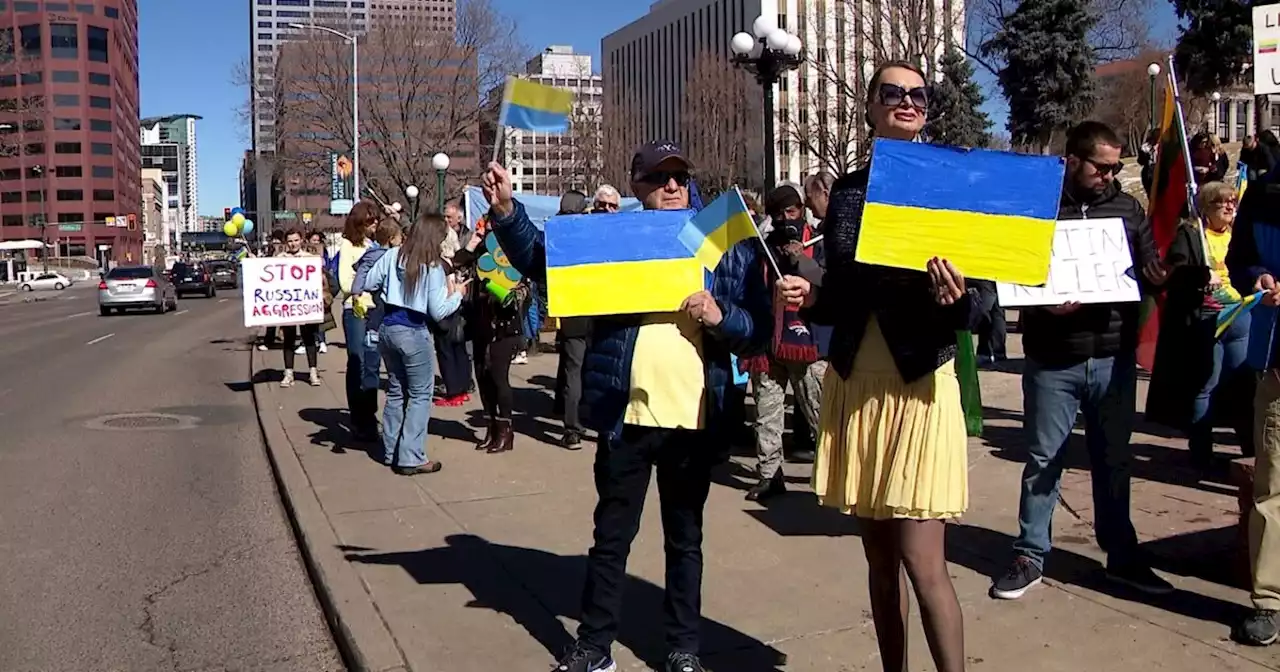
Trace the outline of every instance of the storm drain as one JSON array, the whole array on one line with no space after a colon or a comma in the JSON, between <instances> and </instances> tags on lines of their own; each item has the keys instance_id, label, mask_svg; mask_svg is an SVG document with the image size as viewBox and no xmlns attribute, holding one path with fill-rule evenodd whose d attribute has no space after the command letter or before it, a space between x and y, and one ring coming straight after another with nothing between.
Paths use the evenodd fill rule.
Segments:
<instances>
[{"instance_id":1,"label":"storm drain","mask_svg":"<svg viewBox=\"0 0 1280 672\"><path fill-rule=\"evenodd\" d=\"M102 416L91 420L86 423L86 427L90 429L113 431L172 431L194 429L198 424L199 419L193 416L170 414L146 413L128 413Z\"/></svg>"}]
</instances>

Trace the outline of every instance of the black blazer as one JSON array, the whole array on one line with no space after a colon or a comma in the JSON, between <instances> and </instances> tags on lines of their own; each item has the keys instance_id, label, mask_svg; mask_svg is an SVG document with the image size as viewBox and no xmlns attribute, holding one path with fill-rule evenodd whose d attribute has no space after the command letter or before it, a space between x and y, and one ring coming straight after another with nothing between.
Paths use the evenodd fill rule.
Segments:
<instances>
[{"instance_id":1,"label":"black blazer","mask_svg":"<svg viewBox=\"0 0 1280 672\"><path fill-rule=\"evenodd\" d=\"M980 302L972 285L959 301L949 306L939 306L933 297L931 282L927 273L857 263L855 258L869 171L865 168L838 179L833 186L824 227L827 269L822 288L818 291L817 302L806 314L814 323L834 325L829 358L830 363L844 379L849 377L870 316L874 314L903 381L910 382L928 375L956 356L958 331L973 329L982 319Z\"/></svg>"}]
</instances>

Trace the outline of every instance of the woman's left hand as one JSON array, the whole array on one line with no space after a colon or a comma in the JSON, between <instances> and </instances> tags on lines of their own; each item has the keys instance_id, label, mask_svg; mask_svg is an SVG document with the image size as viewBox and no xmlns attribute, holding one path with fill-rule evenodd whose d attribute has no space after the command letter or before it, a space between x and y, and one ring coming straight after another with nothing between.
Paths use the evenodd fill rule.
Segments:
<instances>
[{"instance_id":1,"label":"woman's left hand","mask_svg":"<svg viewBox=\"0 0 1280 672\"><path fill-rule=\"evenodd\" d=\"M949 261L935 257L928 261L927 268L933 287L934 298L937 303L944 306L951 305L960 300L965 293L965 280L963 276Z\"/></svg>"}]
</instances>

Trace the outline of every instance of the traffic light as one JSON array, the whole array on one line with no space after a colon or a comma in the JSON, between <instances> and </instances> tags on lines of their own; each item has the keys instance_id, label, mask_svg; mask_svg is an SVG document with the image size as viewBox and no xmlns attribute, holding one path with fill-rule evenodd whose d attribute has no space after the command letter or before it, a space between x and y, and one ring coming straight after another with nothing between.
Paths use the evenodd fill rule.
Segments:
<instances>
[{"instance_id":1,"label":"traffic light","mask_svg":"<svg viewBox=\"0 0 1280 672\"><path fill-rule=\"evenodd\" d=\"M224 221L230 221L231 217L231 207L224 207Z\"/></svg>"}]
</instances>

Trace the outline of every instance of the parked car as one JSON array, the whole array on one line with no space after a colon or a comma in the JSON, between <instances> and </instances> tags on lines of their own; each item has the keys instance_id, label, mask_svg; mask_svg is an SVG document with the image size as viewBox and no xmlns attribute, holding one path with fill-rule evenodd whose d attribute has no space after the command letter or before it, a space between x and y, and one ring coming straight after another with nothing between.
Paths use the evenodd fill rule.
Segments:
<instances>
[{"instance_id":1,"label":"parked car","mask_svg":"<svg viewBox=\"0 0 1280 672\"><path fill-rule=\"evenodd\" d=\"M212 273L206 264L202 262L178 262L170 269L170 278L178 297L193 293L201 294L207 298L212 298L216 296L216 288Z\"/></svg>"},{"instance_id":2,"label":"parked car","mask_svg":"<svg viewBox=\"0 0 1280 672\"><path fill-rule=\"evenodd\" d=\"M62 290L75 284L71 279L64 275L54 272L40 274L35 277L20 284L19 288L25 291L45 290L49 289L58 290Z\"/></svg>"},{"instance_id":3,"label":"parked car","mask_svg":"<svg viewBox=\"0 0 1280 672\"><path fill-rule=\"evenodd\" d=\"M239 284L238 275L239 265L229 261L221 260L216 260L206 263L213 273L214 283L216 288L222 288L237 289Z\"/></svg>"},{"instance_id":4,"label":"parked car","mask_svg":"<svg viewBox=\"0 0 1280 672\"><path fill-rule=\"evenodd\" d=\"M148 309L158 314L177 309L177 296L174 285L166 278L161 270L151 266L121 266L110 270L99 284L98 289L100 312L104 317L112 312L123 313L129 309Z\"/></svg>"}]
</instances>

